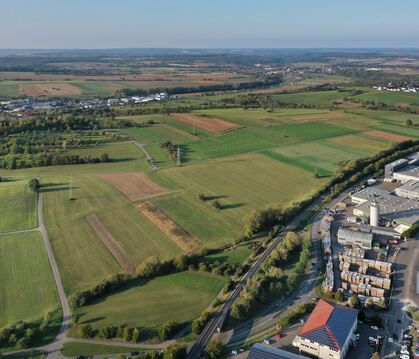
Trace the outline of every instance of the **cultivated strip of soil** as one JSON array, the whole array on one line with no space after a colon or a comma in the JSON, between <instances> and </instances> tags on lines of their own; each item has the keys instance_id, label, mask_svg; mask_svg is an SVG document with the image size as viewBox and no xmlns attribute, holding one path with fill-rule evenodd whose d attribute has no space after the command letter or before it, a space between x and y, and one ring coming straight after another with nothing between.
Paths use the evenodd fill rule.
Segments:
<instances>
[{"instance_id":1,"label":"cultivated strip of soil","mask_svg":"<svg viewBox=\"0 0 419 359\"><path fill-rule=\"evenodd\" d=\"M104 180L113 186L125 195L128 199L132 201L136 201L157 196L168 193L167 191L149 178L143 173L112 173L108 174L97 174L97 176Z\"/></svg>"},{"instance_id":2,"label":"cultivated strip of soil","mask_svg":"<svg viewBox=\"0 0 419 359\"><path fill-rule=\"evenodd\" d=\"M128 256L120 245L95 214L90 214L85 217L88 223L105 245L124 271L128 274L132 275L136 275L136 266Z\"/></svg>"},{"instance_id":3,"label":"cultivated strip of soil","mask_svg":"<svg viewBox=\"0 0 419 359\"><path fill-rule=\"evenodd\" d=\"M182 249L187 252L192 251L200 247L200 244L188 233L181 227L177 224L169 217L157 208L153 203L147 201L136 205L143 214L152 222L159 227L159 229L163 232L175 243Z\"/></svg>"},{"instance_id":4,"label":"cultivated strip of soil","mask_svg":"<svg viewBox=\"0 0 419 359\"><path fill-rule=\"evenodd\" d=\"M375 130L372 131L362 132L367 135L376 137L390 140L394 142L400 142L410 140L414 139L413 138L405 136L394 134L389 133L381 131Z\"/></svg>"}]
</instances>

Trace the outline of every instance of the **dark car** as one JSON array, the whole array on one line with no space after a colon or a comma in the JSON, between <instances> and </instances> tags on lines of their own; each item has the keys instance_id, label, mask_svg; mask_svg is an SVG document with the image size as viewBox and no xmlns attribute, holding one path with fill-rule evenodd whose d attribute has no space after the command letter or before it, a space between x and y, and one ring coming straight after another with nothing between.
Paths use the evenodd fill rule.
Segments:
<instances>
[{"instance_id":1,"label":"dark car","mask_svg":"<svg viewBox=\"0 0 419 359\"><path fill-rule=\"evenodd\" d=\"M78 356L77 355L77 359L87 359L87 357L82 355Z\"/></svg>"},{"instance_id":2,"label":"dark car","mask_svg":"<svg viewBox=\"0 0 419 359\"><path fill-rule=\"evenodd\" d=\"M136 356L140 354L139 352L133 351L135 352L131 352L131 356Z\"/></svg>"},{"instance_id":3,"label":"dark car","mask_svg":"<svg viewBox=\"0 0 419 359\"><path fill-rule=\"evenodd\" d=\"M398 339L398 338L397 334L393 334L393 339L397 341Z\"/></svg>"}]
</instances>

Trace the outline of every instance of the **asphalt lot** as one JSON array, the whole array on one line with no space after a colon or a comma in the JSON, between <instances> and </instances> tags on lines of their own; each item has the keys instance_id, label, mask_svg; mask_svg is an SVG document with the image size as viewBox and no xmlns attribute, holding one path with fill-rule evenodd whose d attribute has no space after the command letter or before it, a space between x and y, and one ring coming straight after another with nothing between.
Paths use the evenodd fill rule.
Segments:
<instances>
[{"instance_id":1,"label":"asphalt lot","mask_svg":"<svg viewBox=\"0 0 419 359\"><path fill-rule=\"evenodd\" d=\"M358 324L358 328L360 336L360 339L355 342L350 348L346 357L348 359L367 359L371 358L372 354L377 350L373 347L368 344L368 339L371 335L371 337L377 337L377 335L383 336L383 340L387 340L385 332L383 329L375 330L371 329L370 325L364 324Z\"/></svg>"}]
</instances>

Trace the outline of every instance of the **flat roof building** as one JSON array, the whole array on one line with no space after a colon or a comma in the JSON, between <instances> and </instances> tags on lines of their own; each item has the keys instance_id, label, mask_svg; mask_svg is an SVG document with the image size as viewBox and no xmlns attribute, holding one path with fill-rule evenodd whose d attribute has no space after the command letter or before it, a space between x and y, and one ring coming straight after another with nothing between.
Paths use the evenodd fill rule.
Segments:
<instances>
[{"instance_id":1,"label":"flat roof building","mask_svg":"<svg viewBox=\"0 0 419 359\"><path fill-rule=\"evenodd\" d=\"M407 165L409 166L405 166L402 170L392 173L392 177L398 181L404 183L410 180L419 181L419 167L416 165Z\"/></svg>"},{"instance_id":2,"label":"flat roof building","mask_svg":"<svg viewBox=\"0 0 419 359\"><path fill-rule=\"evenodd\" d=\"M392 177L395 171L402 168L407 165L409 161L406 159L401 158L386 165L385 166L385 177L388 178Z\"/></svg>"},{"instance_id":3,"label":"flat roof building","mask_svg":"<svg viewBox=\"0 0 419 359\"><path fill-rule=\"evenodd\" d=\"M405 198L414 199L419 200L419 181L411 180L409 180L399 187L395 189L395 191L396 195Z\"/></svg>"},{"instance_id":4,"label":"flat roof building","mask_svg":"<svg viewBox=\"0 0 419 359\"><path fill-rule=\"evenodd\" d=\"M339 228L337 235L338 243L344 246L349 245L353 247L356 246L365 249L372 249L373 232L356 231L348 229Z\"/></svg>"},{"instance_id":5,"label":"flat roof building","mask_svg":"<svg viewBox=\"0 0 419 359\"><path fill-rule=\"evenodd\" d=\"M357 327L357 318L358 310L353 309L333 303L327 302L321 299L318 303L305 324L293 341L293 345L299 348L299 352L320 358L326 359L339 359L344 358L350 345L352 336Z\"/></svg>"},{"instance_id":6,"label":"flat roof building","mask_svg":"<svg viewBox=\"0 0 419 359\"><path fill-rule=\"evenodd\" d=\"M362 217L370 217L370 209L371 203L375 202L379 208L379 216L385 220L410 227L411 226L419 221L419 201L400 197L391 194L387 191L369 187L352 195L352 202L358 204L353 210L354 215Z\"/></svg>"}]
</instances>

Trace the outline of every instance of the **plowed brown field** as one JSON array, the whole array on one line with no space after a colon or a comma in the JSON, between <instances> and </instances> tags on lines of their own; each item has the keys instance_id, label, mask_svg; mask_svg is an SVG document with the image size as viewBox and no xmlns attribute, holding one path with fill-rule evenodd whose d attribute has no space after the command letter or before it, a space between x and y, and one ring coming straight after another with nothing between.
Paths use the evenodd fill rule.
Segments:
<instances>
[{"instance_id":1,"label":"plowed brown field","mask_svg":"<svg viewBox=\"0 0 419 359\"><path fill-rule=\"evenodd\" d=\"M376 130L372 130L374 131L368 131L363 133L370 136L372 136L390 140L396 142L400 142L410 140L414 139L413 138L400 135L394 134L389 133Z\"/></svg>"},{"instance_id":2,"label":"plowed brown field","mask_svg":"<svg viewBox=\"0 0 419 359\"><path fill-rule=\"evenodd\" d=\"M168 193L165 189L160 186L147 177L144 173L113 173L111 174L97 174L97 176L104 180L116 188L125 195L128 199L132 201L136 201Z\"/></svg>"}]
</instances>

